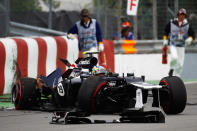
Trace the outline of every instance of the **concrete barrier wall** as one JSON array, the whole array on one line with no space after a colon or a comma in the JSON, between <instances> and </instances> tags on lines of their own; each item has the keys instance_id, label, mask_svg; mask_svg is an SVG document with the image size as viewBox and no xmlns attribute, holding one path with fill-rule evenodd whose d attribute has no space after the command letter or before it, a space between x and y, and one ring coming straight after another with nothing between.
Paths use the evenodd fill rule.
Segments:
<instances>
[{"instance_id":1,"label":"concrete barrier wall","mask_svg":"<svg viewBox=\"0 0 197 131\"><path fill-rule=\"evenodd\" d=\"M167 64L162 64L162 58L161 54L130 54L124 55L120 54L116 54L115 57L115 71L121 74L124 73L133 73L136 75L134 76L139 76L144 75L147 81L148 80L159 80L163 77L168 75L169 69L169 63Z\"/></svg>"},{"instance_id":2,"label":"concrete barrier wall","mask_svg":"<svg viewBox=\"0 0 197 131\"><path fill-rule=\"evenodd\" d=\"M170 57L170 53L168 56L168 64L162 64L162 54L160 53L156 53L158 54L124 54L126 55L119 54L115 54L115 72L122 74L123 73L133 73L137 76L145 75L146 80L159 80L164 77L168 75L170 67L169 63L171 58ZM197 79L197 63L196 59L197 57L197 53L186 53L185 58L183 70L181 77L183 80L196 81Z\"/></svg>"},{"instance_id":3,"label":"concrete barrier wall","mask_svg":"<svg viewBox=\"0 0 197 131\"><path fill-rule=\"evenodd\" d=\"M197 53L186 53L185 58L184 64L183 71L181 75L182 78L186 80L195 80L196 82L197 78L197 63L196 59L197 57Z\"/></svg>"},{"instance_id":4,"label":"concrete barrier wall","mask_svg":"<svg viewBox=\"0 0 197 131\"><path fill-rule=\"evenodd\" d=\"M48 75L49 74L57 68L60 67L62 68L62 72L66 70L66 66L61 62L57 59L60 58L68 59L72 64L77 59L79 54L78 49L78 42L75 38L75 40L69 40L65 37L59 37L61 36L57 37L44 37L26 38L22 37L14 38L4 38L0 39L0 94L3 94L10 93L11 89L11 88L16 80L16 66L15 62L17 62L21 71L23 77L29 77L36 78L42 74L44 75Z\"/></svg>"}]
</instances>

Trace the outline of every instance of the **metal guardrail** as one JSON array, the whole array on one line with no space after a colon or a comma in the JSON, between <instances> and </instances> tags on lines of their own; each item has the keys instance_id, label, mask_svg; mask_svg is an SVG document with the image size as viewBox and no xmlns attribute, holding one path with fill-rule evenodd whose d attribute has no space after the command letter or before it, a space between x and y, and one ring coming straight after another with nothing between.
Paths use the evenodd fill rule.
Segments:
<instances>
[{"instance_id":1,"label":"metal guardrail","mask_svg":"<svg viewBox=\"0 0 197 131\"><path fill-rule=\"evenodd\" d=\"M139 54L154 53L161 53L162 51L163 44L163 40L136 40L136 43L135 48L137 49L137 53ZM186 46L186 53L197 53L197 40L195 40L190 46Z\"/></svg>"},{"instance_id":2,"label":"metal guardrail","mask_svg":"<svg viewBox=\"0 0 197 131\"><path fill-rule=\"evenodd\" d=\"M146 54L157 53L161 53L162 51L163 44L163 40L135 40L135 45L131 44L130 48L135 48L137 50L136 53L137 54ZM114 40L115 54L127 54L123 48L122 50L122 45L126 44L124 42L126 41L122 40ZM191 45L186 47L186 53L197 53L197 41L193 41L195 42Z\"/></svg>"},{"instance_id":3,"label":"metal guardrail","mask_svg":"<svg viewBox=\"0 0 197 131\"><path fill-rule=\"evenodd\" d=\"M10 35L17 36L62 36L67 35L67 33L54 30L44 28L33 26L10 21ZM144 54L157 53L161 53L163 40L135 40L135 45L131 44L131 48L135 49L138 51L135 53L140 54ZM126 53L125 53L125 49L121 48L124 47L121 45L125 44L125 41L123 40L114 40L115 54L128 54ZM189 46L186 47L186 52L191 53L197 53L197 40L195 40L193 44ZM127 51L128 49L128 42L127 44Z\"/></svg>"},{"instance_id":4,"label":"metal guardrail","mask_svg":"<svg viewBox=\"0 0 197 131\"><path fill-rule=\"evenodd\" d=\"M68 33L53 30L39 27L33 26L28 25L14 22L10 22L10 27L9 27L10 29L9 34L13 36L50 36L48 35L53 36L62 36L67 34Z\"/></svg>"},{"instance_id":5,"label":"metal guardrail","mask_svg":"<svg viewBox=\"0 0 197 131\"><path fill-rule=\"evenodd\" d=\"M135 43L134 48L138 51L135 53L140 54L144 54L157 53L161 53L162 51L163 44L163 40L135 40L136 44ZM124 44L124 41L122 40L116 40L114 41L115 53L118 54L125 54L124 50L120 47ZM197 53L197 40L195 40L192 45L186 47L186 53ZM133 45L131 45L131 48L133 48Z\"/></svg>"}]
</instances>

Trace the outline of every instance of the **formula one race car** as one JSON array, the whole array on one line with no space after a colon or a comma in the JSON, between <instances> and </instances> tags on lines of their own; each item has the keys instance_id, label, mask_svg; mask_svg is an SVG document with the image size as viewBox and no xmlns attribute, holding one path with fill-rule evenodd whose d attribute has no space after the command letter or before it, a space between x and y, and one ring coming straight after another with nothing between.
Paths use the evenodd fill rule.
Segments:
<instances>
[{"instance_id":1,"label":"formula one race car","mask_svg":"<svg viewBox=\"0 0 197 131\"><path fill-rule=\"evenodd\" d=\"M76 66L71 65L67 60L59 59L69 68L62 75L60 67L47 76L40 76L39 80L31 78L22 78L18 79L16 84L12 90L12 100L17 110L24 109L53 111L54 115L52 118L52 123L59 123L62 119L64 123L94 123L87 117L93 114L117 114L121 117L115 122L165 122L165 114L177 114L183 112L186 105L187 96L184 84L180 78L172 75L163 78L158 85L147 83L144 76L137 77L132 73L123 74L121 77L118 73L107 72L102 66L97 66L97 58L93 57L92 53L87 52L90 56L86 58L81 58L76 61ZM153 98L151 104L149 104L147 98ZM93 122L103 122L105 121L95 121Z\"/></svg>"}]
</instances>

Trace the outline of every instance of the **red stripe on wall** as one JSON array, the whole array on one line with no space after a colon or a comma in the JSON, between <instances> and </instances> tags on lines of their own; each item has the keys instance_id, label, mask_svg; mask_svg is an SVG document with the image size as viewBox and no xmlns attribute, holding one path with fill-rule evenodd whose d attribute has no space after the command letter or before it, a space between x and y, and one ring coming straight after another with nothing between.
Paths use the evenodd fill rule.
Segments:
<instances>
[{"instance_id":1,"label":"red stripe on wall","mask_svg":"<svg viewBox=\"0 0 197 131\"><path fill-rule=\"evenodd\" d=\"M83 56L81 51L79 51L78 58L82 58Z\"/></svg>"},{"instance_id":2,"label":"red stripe on wall","mask_svg":"<svg viewBox=\"0 0 197 131\"><path fill-rule=\"evenodd\" d=\"M67 50L68 46L67 48L67 43L65 39L61 37L57 36L59 37L54 37L55 41L56 39L57 49L57 56L56 65L57 69L59 67L62 69L62 73L65 72L66 68L65 64L64 64L58 59L60 58L67 59Z\"/></svg>"},{"instance_id":3,"label":"red stripe on wall","mask_svg":"<svg viewBox=\"0 0 197 131\"><path fill-rule=\"evenodd\" d=\"M104 65L109 72L110 69L113 73L115 71L114 68L114 45L113 40L103 40L104 46L104 50L101 55L101 58L100 65Z\"/></svg>"},{"instance_id":4,"label":"red stripe on wall","mask_svg":"<svg viewBox=\"0 0 197 131\"><path fill-rule=\"evenodd\" d=\"M4 90L5 84L5 74L4 73L5 67L6 53L4 45L0 42L0 95L2 95Z\"/></svg>"},{"instance_id":5,"label":"red stripe on wall","mask_svg":"<svg viewBox=\"0 0 197 131\"><path fill-rule=\"evenodd\" d=\"M22 77L27 77L28 75L28 47L26 42L22 39L17 38L13 38L13 41L14 39L17 45L17 61L19 68L21 72Z\"/></svg>"},{"instance_id":6,"label":"red stripe on wall","mask_svg":"<svg viewBox=\"0 0 197 131\"><path fill-rule=\"evenodd\" d=\"M41 74L45 76L46 76L46 65L47 51L47 45L45 40L41 38L33 38L37 41L38 45L38 69L37 76L38 78Z\"/></svg>"}]
</instances>

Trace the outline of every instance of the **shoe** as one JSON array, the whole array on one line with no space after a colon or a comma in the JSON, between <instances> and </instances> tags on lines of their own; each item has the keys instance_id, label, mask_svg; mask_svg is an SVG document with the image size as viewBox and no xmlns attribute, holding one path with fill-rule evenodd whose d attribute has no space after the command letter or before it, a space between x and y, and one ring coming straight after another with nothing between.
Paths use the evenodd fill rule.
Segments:
<instances>
[{"instance_id":1,"label":"shoe","mask_svg":"<svg viewBox=\"0 0 197 131\"><path fill-rule=\"evenodd\" d=\"M172 69L170 69L169 74L169 76L173 76L173 74L174 70Z\"/></svg>"}]
</instances>

